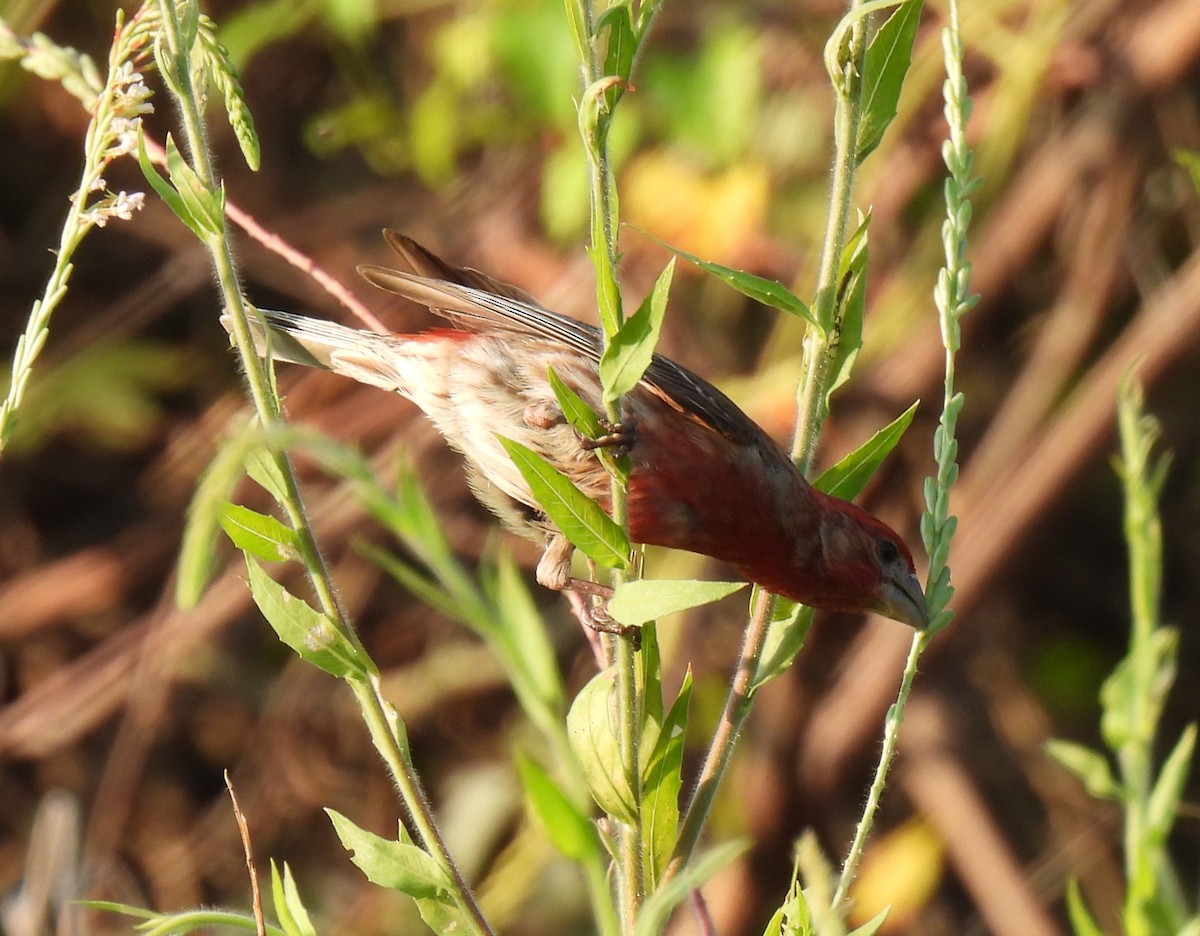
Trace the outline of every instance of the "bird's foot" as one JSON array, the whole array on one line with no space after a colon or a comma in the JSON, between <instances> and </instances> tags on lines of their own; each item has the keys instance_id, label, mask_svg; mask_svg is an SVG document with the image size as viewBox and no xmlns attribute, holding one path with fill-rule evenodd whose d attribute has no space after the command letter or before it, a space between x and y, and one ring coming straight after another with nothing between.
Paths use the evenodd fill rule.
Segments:
<instances>
[{"instance_id":1,"label":"bird's foot","mask_svg":"<svg viewBox=\"0 0 1200 936\"><path fill-rule=\"evenodd\" d=\"M581 445L585 450L608 449L613 456L618 458L628 455L636 441L636 426L631 420L622 422L610 422L605 420L601 422L602 434L595 438L581 438Z\"/></svg>"},{"instance_id":2,"label":"bird's foot","mask_svg":"<svg viewBox=\"0 0 1200 936\"><path fill-rule=\"evenodd\" d=\"M580 600L577 604L573 602L579 621L594 632L629 638L634 652L641 649L641 631L638 627L620 624L613 619L606 609L607 601L613 596L613 589L609 586L584 579L570 578L566 588L580 596L589 596L593 601Z\"/></svg>"}]
</instances>

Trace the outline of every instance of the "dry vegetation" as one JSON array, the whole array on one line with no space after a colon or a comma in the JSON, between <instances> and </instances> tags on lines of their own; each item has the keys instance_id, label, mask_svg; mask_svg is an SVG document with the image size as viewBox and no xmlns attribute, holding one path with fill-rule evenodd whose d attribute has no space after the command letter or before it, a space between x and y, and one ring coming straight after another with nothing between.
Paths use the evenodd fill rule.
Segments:
<instances>
[{"instance_id":1,"label":"dry vegetation","mask_svg":"<svg viewBox=\"0 0 1200 936\"><path fill-rule=\"evenodd\" d=\"M906 719L899 762L857 896L867 905L894 902L891 932L1034 936L1068 932L1060 897L1072 875L1111 933L1121 892L1118 816L1047 759L1041 745L1051 735L1097 743L1098 684L1124 650L1128 618L1119 486L1110 470L1117 382L1136 360L1175 462L1164 494L1166 619L1182 627L1180 678L1167 709L1167 736L1197 717L1200 602L1200 198L1173 154L1200 150L1200 3L1188 0L967 4L966 34L979 189L971 257L980 305L967 320L958 378L966 395L953 567L958 618L928 654ZM82 893L162 908L248 902L243 854L221 775L230 769L259 855L289 860L329 933L408 931L406 901L369 888L345 858L321 809L329 804L383 835L394 829L398 806L344 687L285 653L254 610L234 553L198 608L184 613L173 602L173 573L190 493L244 397L220 326L206 256L172 215L157 203L89 238L34 383L19 443L0 464L0 893L79 867ZM378 229L392 226L525 288L556 309L589 317L592 290L570 161L572 69L553 43L561 4L381 4L379 21L335 24L311 12L255 23L245 3L212 5L236 54L263 143L263 171L248 173L227 130L217 138L230 201L349 287L395 330L422 327L425 314L368 293L353 265L384 259ZM620 169L625 219L696 252L810 289L827 176L828 96L820 55L836 4L668 3L640 74ZM523 737L519 713L492 658L476 639L415 601L356 551L357 542L390 545L343 486L300 463L308 505L344 596L410 729L415 756L468 873L488 876L483 903L507 933L576 933L586 912L576 880L524 826L509 751ZM763 694L715 817L720 833L753 835L755 848L708 887L707 904L721 934L758 933L789 881L792 842L807 827L836 855L850 836L910 636L899 624L824 616L792 673ZM863 170L857 203L874 209L868 339L853 384L840 396L820 450L827 464L918 398L939 397L941 353L930 295L940 242L940 58L932 3L896 125ZM9 67L0 117L0 346L10 348L43 281L77 167L86 114L59 88ZM777 436L790 427L799 328L692 274L677 277L662 350L720 383ZM468 496L454 457L404 401L320 373L282 372L290 417L358 445L386 475L402 456L416 465L456 547L469 563L494 541L493 525ZM714 717L736 649L739 607L729 602L661 629L676 682L689 662L698 673L694 722ZM936 412L927 406L864 499L913 541ZM239 260L256 303L347 317L313 281L246 236ZM42 2L8 14L17 33L40 29L103 60L113 12L109 5ZM588 678L592 659L564 605L542 593L571 687ZM644 294L665 258L660 248L627 229L623 277L630 297ZM1176 831L1185 883L1200 870L1195 810ZM112 173L123 188L145 188L131 161ZM162 106L147 126L161 140L172 114ZM658 570L677 575L689 559L662 556Z\"/></svg>"}]
</instances>

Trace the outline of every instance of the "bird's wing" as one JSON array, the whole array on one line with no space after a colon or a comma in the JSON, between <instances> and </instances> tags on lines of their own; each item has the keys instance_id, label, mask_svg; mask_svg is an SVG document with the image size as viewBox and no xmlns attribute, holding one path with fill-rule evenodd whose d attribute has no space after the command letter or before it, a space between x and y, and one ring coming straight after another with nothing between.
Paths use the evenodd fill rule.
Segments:
<instances>
[{"instance_id":1,"label":"bird's wing","mask_svg":"<svg viewBox=\"0 0 1200 936\"><path fill-rule=\"evenodd\" d=\"M409 273L378 266L361 265L358 272L374 285L422 304L465 330L484 332L498 331L546 339L563 344L597 363L603 350L601 330L541 306L525 292L474 269L453 266L404 235L385 230L386 241L419 272ZM726 396L707 381L657 353L643 376L642 384L680 412L735 440L749 444L775 443Z\"/></svg>"}]
</instances>

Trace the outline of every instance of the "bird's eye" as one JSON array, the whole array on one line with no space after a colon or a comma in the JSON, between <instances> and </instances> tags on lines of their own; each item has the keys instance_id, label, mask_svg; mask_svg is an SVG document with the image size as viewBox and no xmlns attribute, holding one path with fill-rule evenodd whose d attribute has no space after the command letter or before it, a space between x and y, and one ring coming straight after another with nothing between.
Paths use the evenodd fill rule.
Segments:
<instances>
[{"instance_id":1,"label":"bird's eye","mask_svg":"<svg viewBox=\"0 0 1200 936\"><path fill-rule=\"evenodd\" d=\"M880 560L885 564L891 564L898 560L899 556L899 550L896 544L892 541L888 539L881 539L878 544L878 552Z\"/></svg>"}]
</instances>

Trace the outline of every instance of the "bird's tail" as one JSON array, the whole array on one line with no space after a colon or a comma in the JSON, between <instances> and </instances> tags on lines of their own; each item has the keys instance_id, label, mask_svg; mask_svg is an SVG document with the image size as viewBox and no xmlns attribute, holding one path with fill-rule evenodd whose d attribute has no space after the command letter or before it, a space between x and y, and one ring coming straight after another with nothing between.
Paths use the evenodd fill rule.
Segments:
<instances>
[{"instance_id":1,"label":"bird's tail","mask_svg":"<svg viewBox=\"0 0 1200 936\"><path fill-rule=\"evenodd\" d=\"M262 320L253 314L249 316L252 335L258 355L265 357L268 349L273 360L325 369L367 384L408 395L412 375L402 375L404 360L413 356L403 348L409 343L395 337L350 328L332 322L279 311L259 309ZM220 318L227 331L232 331L230 317L227 313Z\"/></svg>"}]
</instances>

